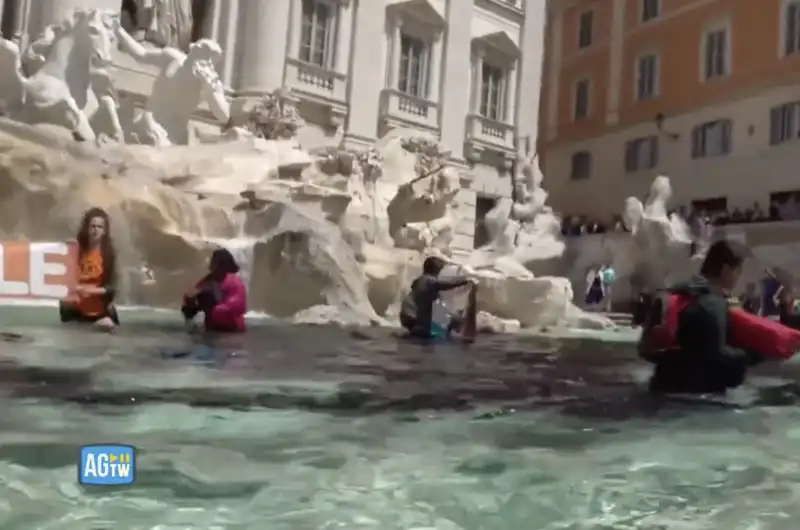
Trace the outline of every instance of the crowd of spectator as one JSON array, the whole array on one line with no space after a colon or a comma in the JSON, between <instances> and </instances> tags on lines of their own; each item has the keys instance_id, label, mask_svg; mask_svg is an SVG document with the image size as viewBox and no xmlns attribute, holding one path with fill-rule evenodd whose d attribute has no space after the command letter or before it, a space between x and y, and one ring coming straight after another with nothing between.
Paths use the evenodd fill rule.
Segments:
<instances>
[{"instance_id":1,"label":"crowd of spectator","mask_svg":"<svg viewBox=\"0 0 800 530\"><path fill-rule=\"evenodd\" d=\"M784 202L773 201L768 209L763 208L757 201L750 207L745 209L737 208L721 210L707 210L683 206L671 212L677 214L685 220L690 227L709 224L719 226L733 224L740 224L800 220L800 201L792 199ZM583 216L566 215L562 221L562 235L567 236L579 236L589 234L601 234L609 232L622 232L627 230L620 216L616 216L609 223Z\"/></svg>"},{"instance_id":2,"label":"crowd of spectator","mask_svg":"<svg viewBox=\"0 0 800 530\"><path fill-rule=\"evenodd\" d=\"M565 236L577 236L589 234L600 234L615 231L621 232L627 230L622 220L621 216L616 216L610 223L597 220L590 219L584 216L565 216L562 220L562 234Z\"/></svg>"}]
</instances>

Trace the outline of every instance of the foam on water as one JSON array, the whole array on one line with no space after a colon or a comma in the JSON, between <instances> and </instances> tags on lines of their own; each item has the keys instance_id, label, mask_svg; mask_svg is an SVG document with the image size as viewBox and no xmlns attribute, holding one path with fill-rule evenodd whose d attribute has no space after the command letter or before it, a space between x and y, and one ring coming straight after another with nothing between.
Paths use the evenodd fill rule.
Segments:
<instances>
[{"instance_id":1,"label":"foam on water","mask_svg":"<svg viewBox=\"0 0 800 530\"><path fill-rule=\"evenodd\" d=\"M13 307L26 307L35 308L39 307L46 308L57 308L59 303L57 300L47 299L38 300L34 299L26 299L4 298L0 298L0 307L6 306ZM162 308L156 308L148 306L134 305L118 305L117 308L120 312L128 312L151 313L166 315L167 314L178 314L177 310ZM273 319L274 317L264 312L250 311L245 314L247 319L262 320Z\"/></svg>"},{"instance_id":2,"label":"foam on water","mask_svg":"<svg viewBox=\"0 0 800 530\"><path fill-rule=\"evenodd\" d=\"M248 237L239 237L232 239L212 239L211 242L227 249L233 256L240 268L239 275L249 290L250 286L251 273L254 261L254 249L259 240Z\"/></svg>"}]
</instances>

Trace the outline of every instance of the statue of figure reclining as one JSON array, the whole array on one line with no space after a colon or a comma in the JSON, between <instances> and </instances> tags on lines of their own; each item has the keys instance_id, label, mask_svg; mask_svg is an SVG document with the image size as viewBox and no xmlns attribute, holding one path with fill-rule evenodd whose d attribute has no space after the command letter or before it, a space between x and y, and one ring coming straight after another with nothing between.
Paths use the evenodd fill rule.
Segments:
<instances>
[{"instance_id":1,"label":"statue of figure reclining","mask_svg":"<svg viewBox=\"0 0 800 530\"><path fill-rule=\"evenodd\" d=\"M228 124L230 116L230 107L224 91L224 87L214 65L221 58L222 51L218 43L210 39L202 39L190 44L188 54L174 48L153 48L145 47L118 25L117 32L123 50L140 62L160 69L143 112L134 122L132 138L135 142L157 146L184 145L189 143L189 125L192 114L201 102L205 102L215 117L223 124Z\"/></svg>"}]
</instances>

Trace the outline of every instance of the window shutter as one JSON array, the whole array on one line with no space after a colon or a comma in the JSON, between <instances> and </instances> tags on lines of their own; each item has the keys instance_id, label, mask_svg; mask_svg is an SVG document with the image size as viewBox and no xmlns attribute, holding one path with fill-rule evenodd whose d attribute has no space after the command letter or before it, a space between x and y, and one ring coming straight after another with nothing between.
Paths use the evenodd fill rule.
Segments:
<instances>
[{"instance_id":1,"label":"window shutter","mask_svg":"<svg viewBox=\"0 0 800 530\"><path fill-rule=\"evenodd\" d=\"M723 125L722 130L723 137L722 140L722 154L727 154L731 152L732 148L732 120L724 120L722 124Z\"/></svg>"},{"instance_id":2,"label":"window shutter","mask_svg":"<svg viewBox=\"0 0 800 530\"><path fill-rule=\"evenodd\" d=\"M770 145L778 145L781 141L781 133L783 124L782 115L782 107L773 107L770 112Z\"/></svg>"},{"instance_id":3,"label":"window shutter","mask_svg":"<svg viewBox=\"0 0 800 530\"><path fill-rule=\"evenodd\" d=\"M786 14L785 54L789 55L797 51L797 40L799 27L798 26L798 14L800 14L800 5L793 3L788 6Z\"/></svg>"},{"instance_id":4,"label":"window shutter","mask_svg":"<svg viewBox=\"0 0 800 530\"><path fill-rule=\"evenodd\" d=\"M650 158L650 165L647 169L653 169L658 165L659 145L658 138L655 136L651 137L649 142Z\"/></svg>"},{"instance_id":5,"label":"window shutter","mask_svg":"<svg viewBox=\"0 0 800 530\"><path fill-rule=\"evenodd\" d=\"M636 148L635 141L630 141L626 143L625 154L625 160L624 160L626 172L632 172L636 171Z\"/></svg>"},{"instance_id":6,"label":"window shutter","mask_svg":"<svg viewBox=\"0 0 800 530\"><path fill-rule=\"evenodd\" d=\"M696 126L692 131L692 158L699 158L702 154L702 126Z\"/></svg>"}]
</instances>

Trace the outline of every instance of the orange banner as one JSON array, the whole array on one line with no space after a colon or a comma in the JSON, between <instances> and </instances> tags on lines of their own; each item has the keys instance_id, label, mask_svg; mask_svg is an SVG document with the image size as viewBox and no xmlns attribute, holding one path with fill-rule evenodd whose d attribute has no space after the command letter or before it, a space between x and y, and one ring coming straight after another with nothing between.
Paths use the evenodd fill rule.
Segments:
<instances>
[{"instance_id":1,"label":"orange banner","mask_svg":"<svg viewBox=\"0 0 800 530\"><path fill-rule=\"evenodd\" d=\"M68 242L0 242L0 298L33 299L62 299L70 297L74 292L77 280L78 247L75 241Z\"/></svg>"}]
</instances>

